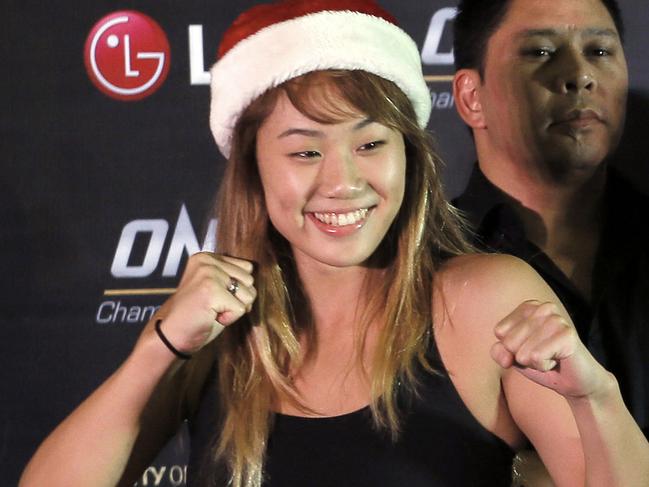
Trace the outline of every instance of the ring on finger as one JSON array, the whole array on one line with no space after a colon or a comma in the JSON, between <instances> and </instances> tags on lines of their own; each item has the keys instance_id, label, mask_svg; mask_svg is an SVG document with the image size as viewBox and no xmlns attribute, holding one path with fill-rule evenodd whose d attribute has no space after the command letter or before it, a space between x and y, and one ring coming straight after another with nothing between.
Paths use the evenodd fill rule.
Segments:
<instances>
[{"instance_id":1,"label":"ring on finger","mask_svg":"<svg viewBox=\"0 0 649 487\"><path fill-rule=\"evenodd\" d=\"M226 288L228 292L232 294L232 295L236 295L236 293L239 288L240 284L238 280L232 277L231 277L229 282Z\"/></svg>"}]
</instances>

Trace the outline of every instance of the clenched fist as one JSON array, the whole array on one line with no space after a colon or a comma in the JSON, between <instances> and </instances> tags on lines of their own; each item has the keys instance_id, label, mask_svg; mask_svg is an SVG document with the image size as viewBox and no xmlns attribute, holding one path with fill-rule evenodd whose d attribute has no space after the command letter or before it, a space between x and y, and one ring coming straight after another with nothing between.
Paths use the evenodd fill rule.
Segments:
<instances>
[{"instance_id":1,"label":"clenched fist","mask_svg":"<svg viewBox=\"0 0 649 487\"><path fill-rule=\"evenodd\" d=\"M212 340L227 326L233 323L250 310L257 294L254 285L253 264L247 260L206 252L200 252L190 257L175 294L166 301L157 314L163 319L161 327L165 336L178 350L190 354L196 352Z\"/></svg>"},{"instance_id":2,"label":"clenched fist","mask_svg":"<svg viewBox=\"0 0 649 487\"><path fill-rule=\"evenodd\" d=\"M537 383L554 390L565 397L579 398L595 394L607 383L608 373L593 357L581 341L574 326L563 310L556 303L542 303L538 301L525 301L496 325L494 332L498 340L492 347L491 352L492 358L503 368L516 367L524 376Z\"/></svg>"}]
</instances>

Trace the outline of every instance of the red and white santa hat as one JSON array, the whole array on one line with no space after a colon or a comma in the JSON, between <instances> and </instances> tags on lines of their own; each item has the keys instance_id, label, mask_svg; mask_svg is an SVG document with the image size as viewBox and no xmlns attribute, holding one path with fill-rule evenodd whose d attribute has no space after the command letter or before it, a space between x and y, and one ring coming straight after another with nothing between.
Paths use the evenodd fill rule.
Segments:
<instances>
[{"instance_id":1,"label":"red and white santa hat","mask_svg":"<svg viewBox=\"0 0 649 487\"><path fill-rule=\"evenodd\" d=\"M413 104L420 127L426 127L431 109L431 98L422 73L419 50L412 38L396 25L395 19L372 0L285 0L277 2L255 6L239 16L225 33L219 48L218 60L211 69L211 96L210 125L217 144L225 157L229 157L233 130L242 111L254 100L266 91L288 80L313 71L331 69L364 70L393 82L403 91Z\"/></svg>"}]
</instances>

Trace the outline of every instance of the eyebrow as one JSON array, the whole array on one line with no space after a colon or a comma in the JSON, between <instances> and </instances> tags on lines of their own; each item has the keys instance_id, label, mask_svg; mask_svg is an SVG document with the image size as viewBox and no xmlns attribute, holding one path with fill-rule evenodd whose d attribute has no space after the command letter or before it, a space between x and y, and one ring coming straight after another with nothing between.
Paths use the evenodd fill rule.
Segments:
<instances>
[{"instance_id":1,"label":"eyebrow","mask_svg":"<svg viewBox=\"0 0 649 487\"><path fill-rule=\"evenodd\" d=\"M320 138L324 138L325 136L324 132L317 130L301 128L289 128L278 135L278 139L286 137L293 135L300 135L308 137ZM369 118L366 118L354 125L352 128L353 131L357 131L369 125L375 121Z\"/></svg>"},{"instance_id":2,"label":"eyebrow","mask_svg":"<svg viewBox=\"0 0 649 487\"><path fill-rule=\"evenodd\" d=\"M516 37L521 38L528 38L540 36L544 36L549 37L559 35L560 31L555 29L549 28L547 29L531 29L522 31L517 34ZM582 31L582 35L589 36L589 37L596 36L612 37L617 38L619 37L617 32L613 29L609 28L604 28L590 27L592 28L587 28Z\"/></svg>"}]
</instances>

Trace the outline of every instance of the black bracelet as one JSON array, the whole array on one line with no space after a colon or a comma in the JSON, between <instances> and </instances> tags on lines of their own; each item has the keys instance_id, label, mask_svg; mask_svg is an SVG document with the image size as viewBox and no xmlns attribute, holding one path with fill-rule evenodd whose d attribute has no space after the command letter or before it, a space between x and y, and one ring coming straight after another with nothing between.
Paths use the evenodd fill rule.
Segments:
<instances>
[{"instance_id":1,"label":"black bracelet","mask_svg":"<svg viewBox=\"0 0 649 487\"><path fill-rule=\"evenodd\" d=\"M191 358L191 354L186 353L178 350L172 344L163 333L161 329L162 318L160 318L155 321L154 328L160 339L169 350L180 359L187 360Z\"/></svg>"}]
</instances>

